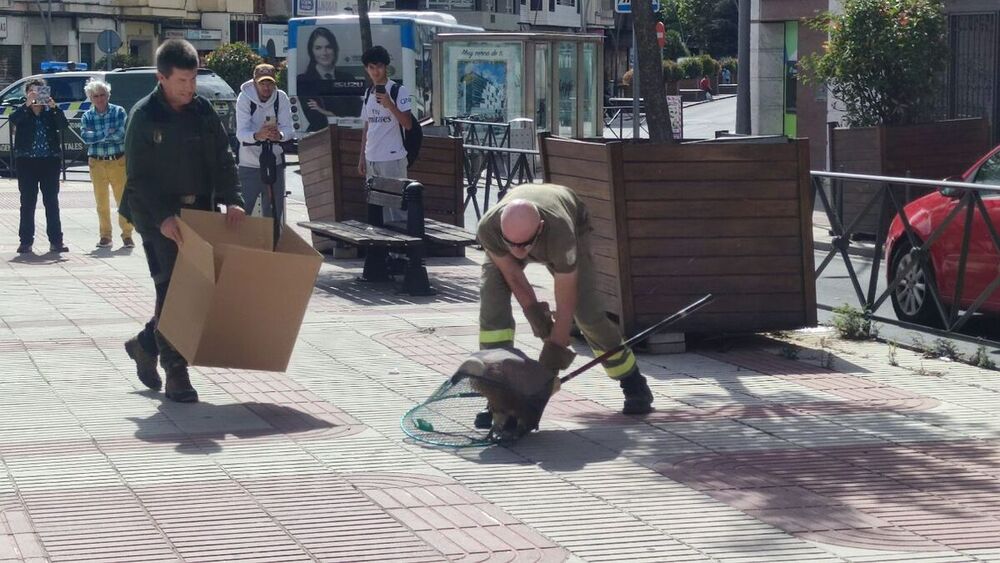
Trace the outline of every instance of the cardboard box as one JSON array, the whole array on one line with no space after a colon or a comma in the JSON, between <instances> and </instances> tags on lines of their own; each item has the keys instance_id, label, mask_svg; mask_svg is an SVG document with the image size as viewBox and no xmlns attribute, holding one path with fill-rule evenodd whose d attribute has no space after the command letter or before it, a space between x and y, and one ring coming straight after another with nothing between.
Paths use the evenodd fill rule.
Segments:
<instances>
[{"instance_id":1,"label":"cardboard box","mask_svg":"<svg viewBox=\"0 0 1000 563\"><path fill-rule=\"evenodd\" d=\"M247 217L239 228L227 227L224 214L184 209L179 218L183 238L159 323L159 330L191 365L273 371L286 370L323 258L290 228L284 228L277 250L273 251L272 219Z\"/></svg>"}]
</instances>

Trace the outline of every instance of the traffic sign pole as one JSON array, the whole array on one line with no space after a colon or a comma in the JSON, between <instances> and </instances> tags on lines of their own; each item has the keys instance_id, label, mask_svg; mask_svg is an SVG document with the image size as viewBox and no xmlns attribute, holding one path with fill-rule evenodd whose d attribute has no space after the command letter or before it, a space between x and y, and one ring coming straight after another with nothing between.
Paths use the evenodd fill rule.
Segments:
<instances>
[{"instance_id":1,"label":"traffic sign pole","mask_svg":"<svg viewBox=\"0 0 1000 563\"><path fill-rule=\"evenodd\" d=\"M632 37L633 59L633 77L632 81L633 87L632 93L633 103L633 139L639 139L640 129L639 125L640 121L640 106L639 102L640 84L638 62L638 52L636 35L635 30L635 20L633 14Z\"/></svg>"}]
</instances>

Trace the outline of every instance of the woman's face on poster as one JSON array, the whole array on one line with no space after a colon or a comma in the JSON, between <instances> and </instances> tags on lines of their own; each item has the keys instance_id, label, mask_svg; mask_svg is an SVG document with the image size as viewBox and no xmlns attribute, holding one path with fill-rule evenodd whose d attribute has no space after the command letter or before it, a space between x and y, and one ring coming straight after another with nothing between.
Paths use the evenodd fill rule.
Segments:
<instances>
[{"instance_id":1,"label":"woman's face on poster","mask_svg":"<svg viewBox=\"0 0 1000 563\"><path fill-rule=\"evenodd\" d=\"M336 54L334 49L329 40L321 35L316 37L313 43L312 54L313 59L319 66L329 67L334 65Z\"/></svg>"}]
</instances>

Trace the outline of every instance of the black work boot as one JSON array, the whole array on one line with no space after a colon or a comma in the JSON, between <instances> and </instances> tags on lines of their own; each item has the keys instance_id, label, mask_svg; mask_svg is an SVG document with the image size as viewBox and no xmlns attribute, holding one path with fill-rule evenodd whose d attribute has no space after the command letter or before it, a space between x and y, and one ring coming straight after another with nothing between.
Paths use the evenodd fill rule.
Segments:
<instances>
[{"instance_id":1,"label":"black work boot","mask_svg":"<svg viewBox=\"0 0 1000 563\"><path fill-rule=\"evenodd\" d=\"M193 403L198 402L198 394L191 384L187 368L183 367L173 367L167 371L166 378L165 395L167 399L177 402L184 403Z\"/></svg>"},{"instance_id":2,"label":"black work boot","mask_svg":"<svg viewBox=\"0 0 1000 563\"><path fill-rule=\"evenodd\" d=\"M628 415L642 415L651 413L653 409L652 405L654 397L647 384L645 377L635 368L631 373L619 381L625 397L622 413Z\"/></svg>"},{"instance_id":3,"label":"black work boot","mask_svg":"<svg viewBox=\"0 0 1000 563\"><path fill-rule=\"evenodd\" d=\"M125 349L128 355L136 364L136 370L138 378L146 387L157 391L161 389L162 385L162 381L157 369L157 359L155 355L149 354L139 341L137 337L134 337L125 343Z\"/></svg>"}]
</instances>

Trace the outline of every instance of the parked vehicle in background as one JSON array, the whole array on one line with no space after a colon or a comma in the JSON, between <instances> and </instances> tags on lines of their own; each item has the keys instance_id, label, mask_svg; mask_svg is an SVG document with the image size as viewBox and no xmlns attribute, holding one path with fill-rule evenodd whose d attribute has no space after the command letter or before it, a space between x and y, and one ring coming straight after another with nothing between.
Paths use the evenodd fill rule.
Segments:
<instances>
[{"instance_id":1,"label":"parked vehicle in background","mask_svg":"<svg viewBox=\"0 0 1000 563\"><path fill-rule=\"evenodd\" d=\"M64 135L64 150L67 159L76 159L76 155L85 154L85 146L79 138L79 119L91 105L84 91L85 84L93 77L110 84L112 91L112 103L123 106L128 113L137 101L151 92L156 84L156 67L138 67L107 71L78 71L41 74L22 78L0 92L0 153L10 152L11 133L7 119L14 109L25 102L24 83L34 76L43 77L51 88L51 94L65 114L74 133ZM235 140L235 112L236 94L226 82L211 70L199 68L197 82L197 93L211 101L227 129L231 140Z\"/></svg>"},{"instance_id":2,"label":"parked vehicle in background","mask_svg":"<svg viewBox=\"0 0 1000 563\"><path fill-rule=\"evenodd\" d=\"M930 259L926 266L916 265L891 292L892 305L899 320L931 326L941 326L942 322L930 293L929 282L936 283L943 304L947 308L956 306L966 310L1000 274L1000 252L993 240L993 234L1000 231L1000 192L980 192L992 228L977 209L973 214L968 250L960 299L953 303L960 274L959 268L966 222L966 211L960 211L929 249ZM919 240L917 244L923 244L960 202L965 189L943 188L910 203L903 209ZM886 264L890 265L886 272L888 282L910 267L915 258L909 253L914 248L906 234L900 217L896 216L891 224L886 244ZM956 181L1000 186L1000 145L983 157ZM987 298L978 311L989 314L1000 314L1000 287Z\"/></svg>"}]
</instances>

